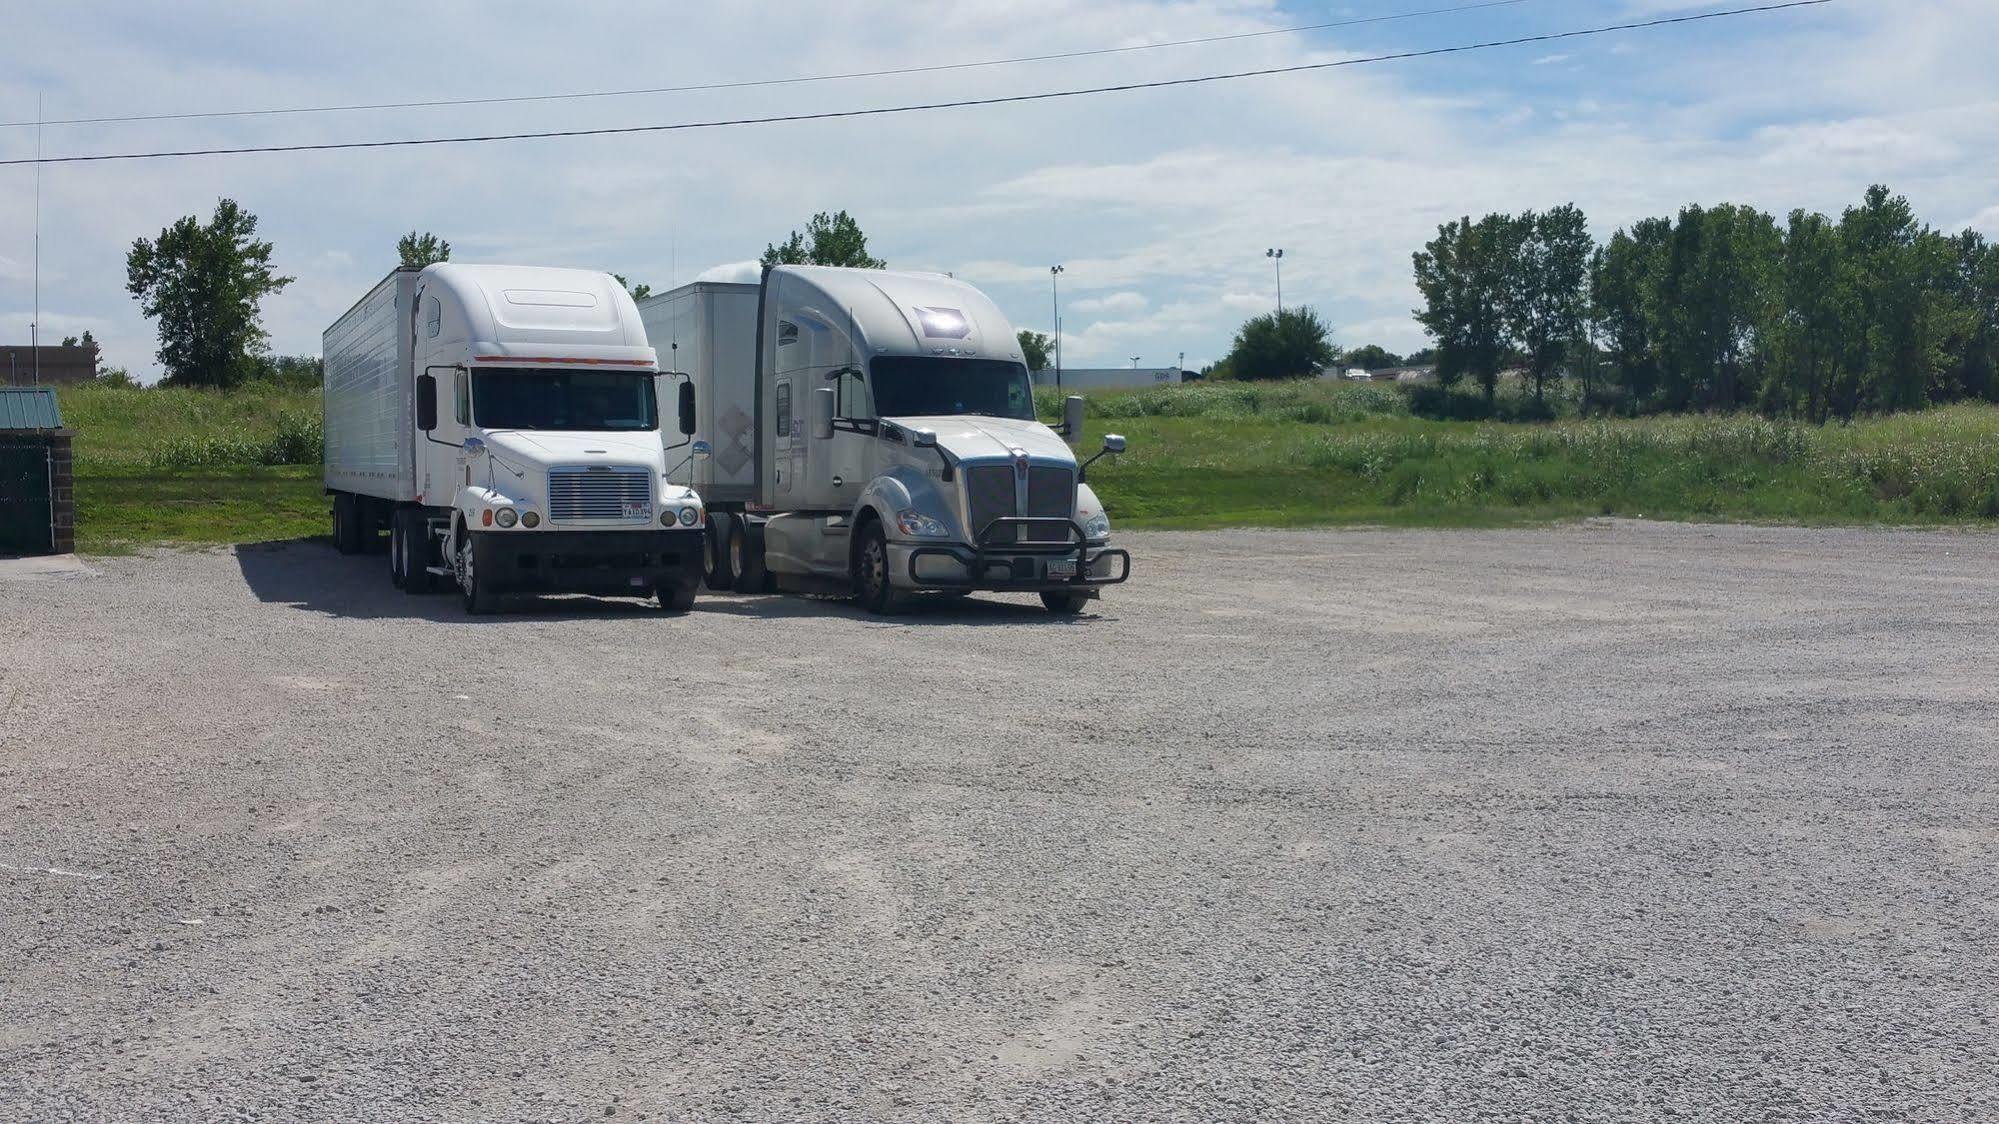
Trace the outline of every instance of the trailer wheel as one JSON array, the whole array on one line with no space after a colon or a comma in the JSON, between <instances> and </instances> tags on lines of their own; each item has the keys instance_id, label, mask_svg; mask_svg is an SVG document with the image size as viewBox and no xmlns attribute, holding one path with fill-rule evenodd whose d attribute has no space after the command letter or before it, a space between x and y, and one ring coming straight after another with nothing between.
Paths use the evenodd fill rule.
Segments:
<instances>
[{"instance_id":1,"label":"trailer wheel","mask_svg":"<svg viewBox=\"0 0 1999 1124\"><path fill-rule=\"evenodd\" d=\"M1080 614L1087 604L1089 599L1085 594L1079 593L1050 591L1041 593L1040 598L1046 609L1052 613L1067 616Z\"/></svg>"},{"instance_id":2,"label":"trailer wheel","mask_svg":"<svg viewBox=\"0 0 1999 1124\"><path fill-rule=\"evenodd\" d=\"M879 521L870 518L861 528L859 542L854 554L854 598L861 606L878 615L892 615L903 607L905 598L893 585L890 579L885 533Z\"/></svg>"},{"instance_id":3,"label":"trailer wheel","mask_svg":"<svg viewBox=\"0 0 1999 1124\"><path fill-rule=\"evenodd\" d=\"M740 553L736 560L736 590L741 593L752 594L774 592L775 579L766 566L763 527L745 518L734 521L738 529L732 539Z\"/></svg>"},{"instance_id":4,"label":"trailer wheel","mask_svg":"<svg viewBox=\"0 0 1999 1124\"><path fill-rule=\"evenodd\" d=\"M495 608L496 596L491 590L490 582L479 573L476 563L478 535L468 532L464 537L458 561L462 597L465 610L470 615L487 615Z\"/></svg>"},{"instance_id":5,"label":"trailer wheel","mask_svg":"<svg viewBox=\"0 0 1999 1124\"><path fill-rule=\"evenodd\" d=\"M704 537L704 568L707 587L712 591L727 592L734 588L737 572L734 557L741 549L730 543L739 521L727 513L711 513Z\"/></svg>"}]
</instances>

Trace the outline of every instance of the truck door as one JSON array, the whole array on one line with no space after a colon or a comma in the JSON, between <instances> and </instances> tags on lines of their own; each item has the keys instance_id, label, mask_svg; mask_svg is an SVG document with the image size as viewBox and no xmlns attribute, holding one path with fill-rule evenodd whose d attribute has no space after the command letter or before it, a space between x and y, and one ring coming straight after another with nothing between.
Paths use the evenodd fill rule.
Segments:
<instances>
[{"instance_id":1,"label":"truck door","mask_svg":"<svg viewBox=\"0 0 1999 1124\"><path fill-rule=\"evenodd\" d=\"M847 341L822 325L814 342L824 341L819 385L833 387L834 423L832 438L827 441L828 485L828 508L849 509L868 484L870 459L874 438L875 417L867 384Z\"/></svg>"}]
</instances>

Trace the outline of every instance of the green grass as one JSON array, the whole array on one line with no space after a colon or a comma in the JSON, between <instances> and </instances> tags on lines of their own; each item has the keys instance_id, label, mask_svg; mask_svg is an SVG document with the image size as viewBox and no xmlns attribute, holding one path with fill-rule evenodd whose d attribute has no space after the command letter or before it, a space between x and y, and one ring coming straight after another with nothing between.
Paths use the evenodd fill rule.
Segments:
<instances>
[{"instance_id":1,"label":"green grass","mask_svg":"<svg viewBox=\"0 0 1999 1124\"><path fill-rule=\"evenodd\" d=\"M78 549L87 553L114 553L152 542L211 543L261 541L327 533L327 503L320 491L319 401L318 392L254 386L226 394L188 389L152 390L87 387L59 389L63 423L74 431Z\"/></svg>"},{"instance_id":2,"label":"green grass","mask_svg":"<svg viewBox=\"0 0 1999 1124\"><path fill-rule=\"evenodd\" d=\"M1456 526L1532 523L1596 515L1814 523L1989 524L1999 516L1999 406L1963 405L1821 428L1745 415L1522 424L1430 421L1410 416L1407 396L1395 386L1326 382L1173 386L1089 395L1088 444L1108 431L1126 434L1131 451L1093 467L1090 479L1121 528L1187 528L1361 524ZM255 387L227 395L189 390L64 389L64 421L78 431L76 449L79 547L98 554L158 542L216 543L271 540L327 533L326 502L319 489L317 392ZM1060 414L1057 395L1037 395L1045 417Z\"/></svg>"}]
</instances>

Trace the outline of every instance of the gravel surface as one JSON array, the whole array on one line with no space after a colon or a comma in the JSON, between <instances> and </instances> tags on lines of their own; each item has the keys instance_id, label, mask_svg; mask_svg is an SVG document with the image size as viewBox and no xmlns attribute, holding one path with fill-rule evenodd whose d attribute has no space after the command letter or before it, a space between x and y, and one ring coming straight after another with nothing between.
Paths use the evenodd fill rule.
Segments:
<instances>
[{"instance_id":1,"label":"gravel surface","mask_svg":"<svg viewBox=\"0 0 1999 1124\"><path fill-rule=\"evenodd\" d=\"M983 599L883 621L823 600L708 596L684 619L614 601L544 600L515 615L467 620L454 599L394 593L382 558L343 559L319 543L91 560L89 572L0 577L0 1118L12 1120L1394 1120L1987 1121L1999 1119L1999 597L1999 535L1594 523L1521 532L1278 532L1126 535L1138 575L1080 620L1052 619L1027 599Z\"/></svg>"}]
</instances>

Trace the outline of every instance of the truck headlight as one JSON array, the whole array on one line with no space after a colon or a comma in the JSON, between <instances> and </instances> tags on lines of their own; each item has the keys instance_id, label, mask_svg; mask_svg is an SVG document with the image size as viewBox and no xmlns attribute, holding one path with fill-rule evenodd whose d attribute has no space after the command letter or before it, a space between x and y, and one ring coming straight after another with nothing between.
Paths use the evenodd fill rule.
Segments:
<instances>
[{"instance_id":1,"label":"truck headlight","mask_svg":"<svg viewBox=\"0 0 1999 1124\"><path fill-rule=\"evenodd\" d=\"M525 528L532 529L539 525L541 518L538 513L532 510L527 510L520 515L521 526Z\"/></svg>"},{"instance_id":2,"label":"truck headlight","mask_svg":"<svg viewBox=\"0 0 1999 1124\"><path fill-rule=\"evenodd\" d=\"M501 528L512 528L519 519L517 512L512 507L501 507L494 514L495 521Z\"/></svg>"},{"instance_id":3,"label":"truck headlight","mask_svg":"<svg viewBox=\"0 0 1999 1124\"><path fill-rule=\"evenodd\" d=\"M914 537L949 537L950 530L939 520L916 511L907 509L897 513L896 524L903 535Z\"/></svg>"},{"instance_id":4,"label":"truck headlight","mask_svg":"<svg viewBox=\"0 0 1999 1124\"><path fill-rule=\"evenodd\" d=\"M700 508L689 506L680 509L678 520L684 526L694 526L700 519Z\"/></svg>"},{"instance_id":5,"label":"truck headlight","mask_svg":"<svg viewBox=\"0 0 1999 1124\"><path fill-rule=\"evenodd\" d=\"M1107 513L1100 511L1089 516L1082 521L1081 525L1085 539L1093 541L1108 538L1110 526Z\"/></svg>"}]
</instances>

